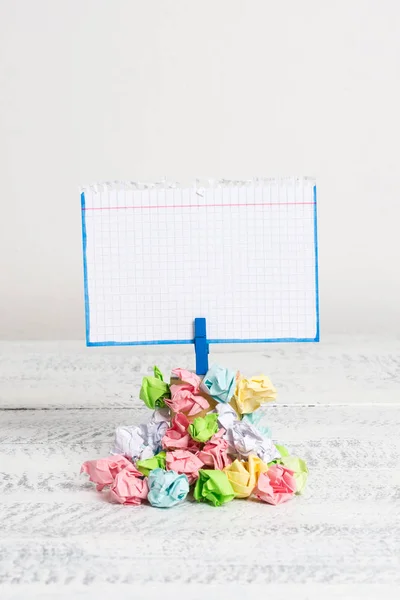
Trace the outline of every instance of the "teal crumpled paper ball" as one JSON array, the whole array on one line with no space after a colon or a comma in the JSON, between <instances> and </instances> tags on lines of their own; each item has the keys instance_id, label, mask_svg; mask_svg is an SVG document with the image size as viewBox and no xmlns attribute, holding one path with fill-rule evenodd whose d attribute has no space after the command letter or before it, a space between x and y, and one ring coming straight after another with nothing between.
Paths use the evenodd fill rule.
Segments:
<instances>
[{"instance_id":1,"label":"teal crumpled paper ball","mask_svg":"<svg viewBox=\"0 0 400 600\"><path fill-rule=\"evenodd\" d=\"M149 473L148 480L148 485L149 489L148 500L152 506L160 508L170 508L183 501L186 497L189 491L189 482L187 476L183 474L179 474L172 470L167 471L160 468L156 468Z\"/></svg>"},{"instance_id":2,"label":"teal crumpled paper ball","mask_svg":"<svg viewBox=\"0 0 400 600\"><path fill-rule=\"evenodd\" d=\"M272 434L270 428L264 423L267 419L267 415L263 410L258 410L252 413L246 414L243 417L242 422L247 422L256 427L263 436L267 438L271 438Z\"/></svg>"},{"instance_id":3,"label":"teal crumpled paper ball","mask_svg":"<svg viewBox=\"0 0 400 600\"><path fill-rule=\"evenodd\" d=\"M236 381L236 376L235 372L227 368L217 365L213 365L206 374L201 385L202 390L207 393L216 401L222 403L228 403L232 397L235 391Z\"/></svg>"}]
</instances>

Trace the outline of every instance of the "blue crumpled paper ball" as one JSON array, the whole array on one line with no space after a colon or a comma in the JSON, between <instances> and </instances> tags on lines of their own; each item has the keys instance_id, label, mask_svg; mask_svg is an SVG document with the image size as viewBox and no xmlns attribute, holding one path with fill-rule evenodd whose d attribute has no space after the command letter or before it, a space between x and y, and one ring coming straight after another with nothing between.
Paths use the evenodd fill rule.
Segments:
<instances>
[{"instance_id":1,"label":"blue crumpled paper ball","mask_svg":"<svg viewBox=\"0 0 400 600\"><path fill-rule=\"evenodd\" d=\"M186 497L189 491L189 482L187 476L183 474L179 474L174 471L167 471L160 468L156 468L149 473L148 480L149 491L148 500L152 506L160 508L170 508L183 501Z\"/></svg>"},{"instance_id":2,"label":"blue crumpled paper ball","mask_svg":"<svg viewBox=\"0 0 400 600\"><path fill-rule=\"evenodd\" d=\"M201 384L201 388L207 393L216 401L222 403L228 403L234 394L236 385L236 376L235 372L227 368L217 365L213 365L208 371Z\"/></svg>"}]
</instances>

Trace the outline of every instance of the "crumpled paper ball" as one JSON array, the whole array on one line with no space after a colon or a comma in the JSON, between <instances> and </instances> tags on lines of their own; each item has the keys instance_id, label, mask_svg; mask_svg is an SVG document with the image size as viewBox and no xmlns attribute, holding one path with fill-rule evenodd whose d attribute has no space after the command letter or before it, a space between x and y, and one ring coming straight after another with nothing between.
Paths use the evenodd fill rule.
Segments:
<instances>
[{"instance_id":1,"label":"crumpled paper ball","mask_svg":"<svg viewBox=\"0 0 400 600\"><path fill-rule=\"evenodd\" d=\"M166 465L168 469L180 474L185 474L187 477L190 485L197 480L199 469L201 469L203 465L202 461L198 456L187 450L176 450L171 452L166 452Z\"/></svg>"},{"instance_id":2,"label":"crumpled paper ball","mask_svg":"<svg viewBox=\"0 0 400 600\"><path fill-rule=\"evenodd\" d=\"M286 468L293 472L296 483L296 494L301 495L306 487L309 471L306 462L302 459L298 457L292 456L289 456L279 459L278 463L282 465Z\"/></svg>"},{"instance_id":3,"label":"crumpled paper ball","mask_svg":"<svg viewBox=\"0 0 400 600\"><path fill-rule=\"evenodd\" d=\"M162 440L162 445L164 449L172 450L183 449L187 449L193 451L198 451L200 448L200 444L194 441L188 432L189 422L188 418L183 414L179 413L174 416L171 423L171 427L166 432Z\"/></svg>"},{"instance_id":4,"label":"crumpled paper ball","mask_svg":"<svg viewBox=\"0 0 400 600\"><path fill-rule=\"evenodd\" d=\"M179 474L173 471L166 471L162 469L155 469L149 473L148 482L149 491L148 496L148 500L152 506L160 508L170 508L182 502L186 497L189 491L189 485L188 478L183 474Z\"/></svg>"},{"instance_id":5,"label":"crumpled paper ball","mask_svg":"<svg viewBox=\"0 0 400 600\"><path fill-rule=\"evenodd\" d=\"M234 499L235 494L229 481L226 474L222 471L216 470L199 470L199 477L196 483L193 494L195 499L200 502L204 501L210 503L215 506L220 506Z\"/></svg>"},{"instance_id":6,"label":"crumpled paper ball","mask_svg":"<svg viewBox=\"0 0 400 600\"><path fill-rule=\"evenodd\" d=\"M111 452L114 454L122 454L135 460L143 460L151 457L157 454L162 448L161 441L167 431L169 423L169 411L165 409L153 412L151 420L147 423L136 426L121 426L116 429L115 433L114 444Z\"/></svg>"},{"instance_id":7,"label":"crumpled paper ball","mask_svg":"<svg viewBox=\"0 0 400 600\"><path fill-rule=\"evenodd\" d=\"M276 396L276 390L269 378L264 375L251 377L250 379L243 378L238 380L237 383L234 397L236 402L236 406L241 414L251 413L260 407L263 404L275 400Z\"/></svg>"},{"instance_id":8,"label":"crumpled paper ball","mask_svg":"<svg viewBox=\"0 0 400 600\"><path fill-rule=\"evenodd\" d=\"M170 389L171 395L170 399L166 399L166 403L174 413L184 413L190 416L195 415L209 408L209 403L200 393L200 385L201 381L200 377L184 369L177 369L172 370L173 375L183 382L179 384L171 384Z\"/></svg>"},{"instance_id":9,"label":"crumpled paper ball","mask_svg":"<svg viewBox=\"0 0 400 600\"><path fill-rule=\"evenodd\" d=\"M153 469L160 468L165 469L166 463L166 453L163 451L150 458L142 460L137 460L136 465L137 469L146 477Z\"/></svg>"},{"instance_id":10,"label":"crumpled paper ball","mask_svg":"<svg viewBox=\"0 0 400 600\"><path fill-rule=\"evenodd\" d=\"M219 404L215 407L214 411L217 415L217 420L220 427L226 429L224 430L228 430L233 427L234 423L238 422L238 416L236 412L231 405L227 404Z\"/></svg>"},{"instance_id":11,"label":"crumpled paper ball","mask_svg":"<svg viewBox=\"0 0 400 600\"><path fill-rule=\"evenodd\" d=\"M274 464L265 472L260 475L256 486L254 490L254 495L259 499L269 504L278 505L291 499L296 491L296 482L293 471L290 470L278 464Z\"/></svg>"},{"instance_id":12,"label":"crumpled paper ball","mask_svg":"<svg viewBox=\"0 0 400 600\"><path fill-rule=\"evenodd\" d=\"M251 454L257 455L263 462L268 463L280 457L280 455L271 439L264 437L256 427L247 421L236 421L231 428L226 430L225 437L229 444L229 448L228 453L232 455L236 456L240 459L246 458Z\"/></svg>"},{"instance_id":13,"label":"crumpled paper ball","mask_svg":"<svg viewBox=\"0 0 400 600\"><path fill-rule=\"evenodd\" d=\"M226 467L231 464L232 460L227 453L229 445L227 441L223 437L225 432L224 429L220 429L204 446L202 450L197 454L198 458L202 460L205 465L217 470L222 470Z\"/></svg>"},{"instance_id":14,"label":"crumpled paper ball","mask_svg":"<svg viewBox=\"0 0 400 600\"><path fill-rule=\"evenodd\" d=\"M113 485L114 480L118 473L127 467L133 467L132 463L124 455L116 455L104 458L87 461L82 464L81 471L88 474L90 481L96 484L96 490L101 491L104 487Z\"/></svg>"},{"instance_id":15,"label":"crumpled paper ball","mask_svg":"<svg viewBox=\"0 0 400 600\"><path fill-rule=\"evenodd\" d=\"M292 471L293 471L296 482L296 494L298 495L302 494L306 486L308 478L308 468L306 462L302 459L295 456L291 456L289 452L286 447L277 444L276 446L279 451L281 455L281 458L276 460L277 463L282 465Z\"/></svg>"},{"instance_id":16,"label":"crumpled paper ball","mask_svg":"<svg viewBox=\"0 0 400 600\"><path fill-rule=\"evenodd\" d=\"M143 500L146 500L148 493L148 486L147 482L143 477L141 472L140 472L131 465L132 468L125 468L117 474L110 490L110 497L113 501L129 505L137 505L141 504Z\"/></svg>"},{"instance_id":17,"label":"crumpled paper ball","mask_svg":"<svg viewBox=\"0 0 400 600\"><path fill-rule=\"evenodd\" d=\"M269 468L267 464L263 462L260 458L252 454L250 454L247 462L236 459L232 464L224 469L234 491L236 498L246 498L250 496L256 485L260 474L268 470Z\"/></svg>"},{"instance_id":18,"label":"crumpled paper ball","mask_svg":"<svg viewBox=\"0 0 400 600\"><path fill-rule=\"evenodd\" d=\"M212 397L216 401L220 403L228 403L232 397L235 391L236 381L236 375L234 371L219 365L213 365L208 371L201 383L201 389Z\"/></svg>"},{"instance_id":19,"label":"crumpled paper ball","mask_svg":"<svg viewBox=\"0 0 400 600\"><path fill-rule=\"evenodd\" d=\"M204 443L210 439L214 434L218 432L218 418L217 414L213 413L208 413L205 417L201 417L195 418L189 426L188 430L192 438L196 441Z\"/></svg>"},{"instance_id":20,"label":"crumpled paper ball","mask_svg":"<svg viewBox=\"0 0 400 600\"><path fill-rule=\"evenodd\" d=\"M165 399L170 397L169 383L164 382L162 373L157 366L154 366L154 375L143 377L142 384L139 397L150 409L161 408L165 406Z\"/></svg>"}]
</instances>

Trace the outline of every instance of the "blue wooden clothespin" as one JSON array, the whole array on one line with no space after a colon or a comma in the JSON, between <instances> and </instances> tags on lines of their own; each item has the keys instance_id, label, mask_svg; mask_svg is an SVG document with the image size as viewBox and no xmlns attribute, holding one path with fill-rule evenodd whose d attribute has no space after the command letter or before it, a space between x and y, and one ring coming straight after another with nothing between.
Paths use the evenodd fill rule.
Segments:
<instances>
[{"instance_id":1,"label":"blue wooden clothespin","mask_svg":"<svg viewBox=\"0 0 400 600\"><path fill-rule=\"evenodd\" d=\"M205 375L208 370L208 360L209 346L207 341L206 328L206 318L195 318L194 323L194 339L196 359L196 375Z\"/></svg>"}]
</instances>

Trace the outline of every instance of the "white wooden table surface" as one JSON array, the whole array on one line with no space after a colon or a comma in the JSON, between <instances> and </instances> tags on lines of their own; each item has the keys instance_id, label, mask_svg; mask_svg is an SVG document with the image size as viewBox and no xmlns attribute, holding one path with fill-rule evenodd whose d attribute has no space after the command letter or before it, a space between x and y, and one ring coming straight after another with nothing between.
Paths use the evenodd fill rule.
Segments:
<instances>
[{"instance_id":1,"label":"white wooden table surface","mask_svg":"<svg viewBox=\"0 0 400 600\"><path fill-rule=\"evenodd\" d=\"M133 508L108 504L78 472L82 461L108 454L114 428L119 424L134 424L148 419L148 410L137 400L141 379L156 362L166 374L174 366L193 367L192 348L114 349L86 349L81 342L0 343L0 591L1 600L11 598L173 598L265 597L270 593L286 599L292 593L298 598L400 598L400 340L334 337L318 345L280 345L213 348L211 360L253 374L261 371L269 374L279 390L279 401L267 409L274 438L308 461L311 474L305 495L277 508L239 499L219 509L189 502L168 512L143 506Z\"/></svg>"}]
</instances>

